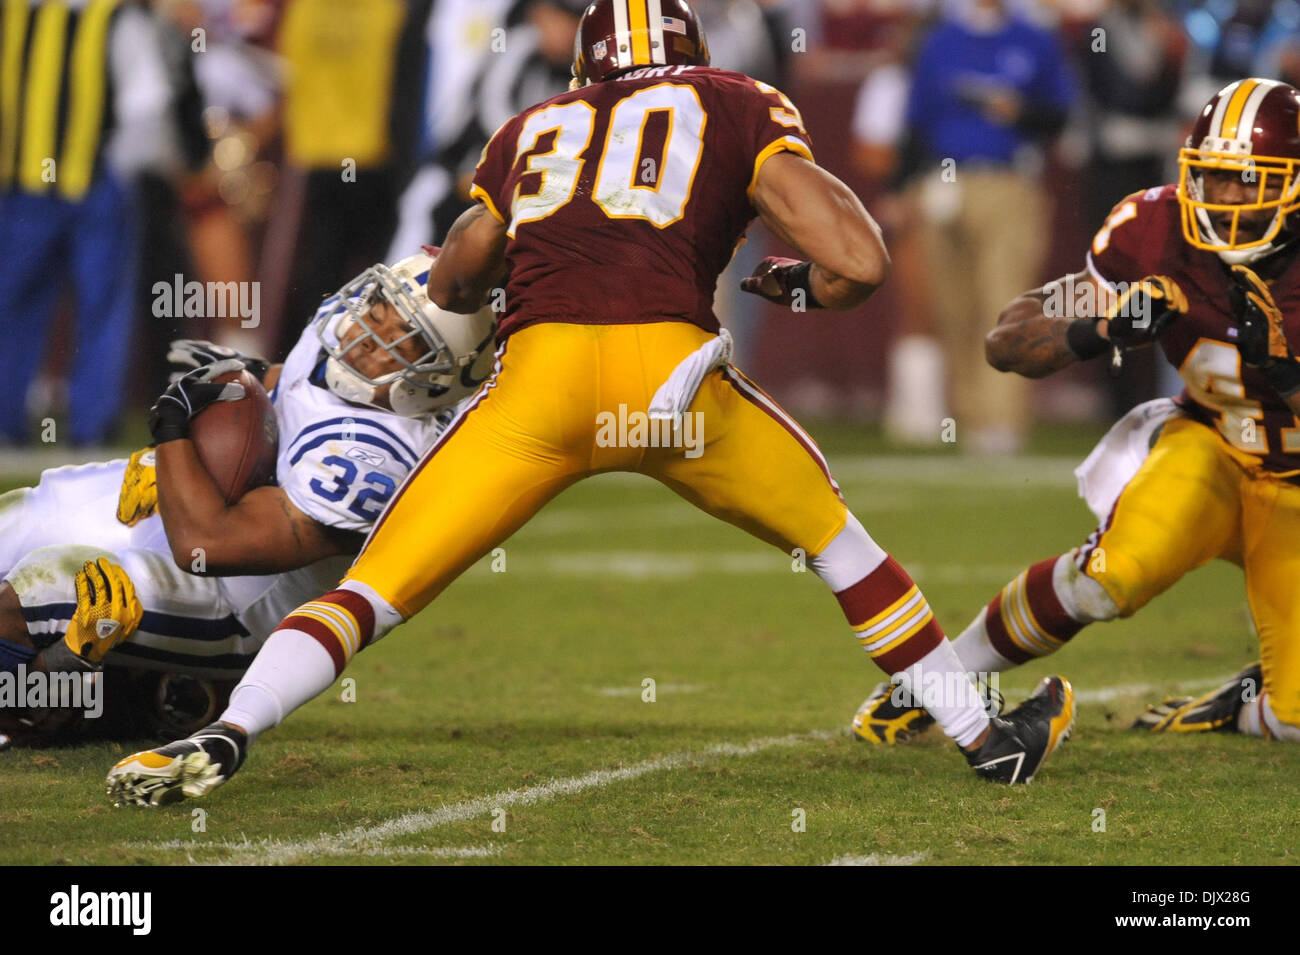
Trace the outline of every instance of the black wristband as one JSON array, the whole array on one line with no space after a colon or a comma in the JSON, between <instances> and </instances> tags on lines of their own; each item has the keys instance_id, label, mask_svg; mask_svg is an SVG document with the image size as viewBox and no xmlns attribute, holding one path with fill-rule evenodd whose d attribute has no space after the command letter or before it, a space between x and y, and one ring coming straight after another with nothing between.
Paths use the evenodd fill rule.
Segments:
<instances>
[{"instance_id":1,"label":"black wristband","mask_svg":"<svg viewBox=\"0 0 1300 955\"><path fill-rule=\"evenodd\" d=\"M813 264L810 260L789 268L787 275L788 287L792 290L801 289L805 294L805 306L810 309L820 309L826 307L818 301L811 287L810 272Z\"/></svg>"},{"instance_id":2,"label":"black wristband","mask_svg":"<svg viewBox=\"0 0 1300 955\"><path fill-rule=\"evenodd\" d=\"M1278 395L1283 398L1288 398L1300 390L1300 362L1293 360L1281 360L1265 366L1261 369Z\"/></svg>"},{"instance_id":3,"label":"black wristband","mask_svg":"<svg viewBox=\"0 0 1300 955\"><path fill-rule=\"evenodd\" d=\"M1111 344L1098 333L1095 320L1082 318L1071 321L1067 327L1067 346L1073 355L1080 361L1086 361L1103 354Z\"/></svg>"},{"instance_id":4,"label":"black wristband","mask_svg":"<svg viewBox=\"0 0 1300 955\"><path fill-rule=\"evenodd\" d=\"M148 425L152 438L152 447L175 440L184 439L190 437L190 417L181 404L168 395L163 395L150 409L148 417Z\"/></svg>"}]
</instances>

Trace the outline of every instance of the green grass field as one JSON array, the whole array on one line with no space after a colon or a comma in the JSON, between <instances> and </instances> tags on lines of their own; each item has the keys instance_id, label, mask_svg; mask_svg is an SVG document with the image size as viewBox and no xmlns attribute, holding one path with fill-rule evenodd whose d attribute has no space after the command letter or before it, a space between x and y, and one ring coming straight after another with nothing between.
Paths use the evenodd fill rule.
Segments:
<instances>
[{"instance_id":1,"label":"green grass field","mask_svg":"<svg viewBox=\"0 0 1300 955\"><path fill-rule=\"evenodd\" d=\"M1237 568L1217 563L1187 578L1132 620L1093 627L1054 658L1003 676L1002 688L1013 705L1049 671L1069 676L1082 700L1074 739L1045 765L1034 785L1013 790L981 783L937 732L903 748L873 748L849 740L844 727L879 674L856 645L835 602L814 575L793 573L791 559L707 518L648 480L611 475L571 489L506 545L504 574L479 564L415 621L361 655L345 675L355 679L356 702L342 702L338 685L257 742L242 772L206 800L151 811L114 809L103 794L104 773L127 745L0 752L0 863L153 864L215 863L826 863L833 862L1162 864L1294 863L1300 860L1300 822L1293 809L1300 748L1220 734L1184 738L1143 736L1126 729L1143 704L1180 687L1202 690L1257 657ZM946 630L954 634L1023 565L1074 545L1090 531L1090 514L1074 494L1071 470L1091 435L1050 445L1053 455L1001 461L863 453L875 445L845 429L813 429L826 446L847 498L870 532L918 578ZM656 702L641 700L645 679L656 680ZM1105 832L1093 831L1098 808L1105 811Z\"/></svg>"}]
</instances>

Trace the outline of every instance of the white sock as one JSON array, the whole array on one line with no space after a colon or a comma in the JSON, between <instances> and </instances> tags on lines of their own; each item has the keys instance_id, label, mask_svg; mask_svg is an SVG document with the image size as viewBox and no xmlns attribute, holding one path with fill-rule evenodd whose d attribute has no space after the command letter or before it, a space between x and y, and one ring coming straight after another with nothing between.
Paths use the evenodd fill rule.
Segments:
<instances>
[{"instance_id":1,"label":"white sock","mask_svg":"<svg viewBox=\"0 0 1300 955\"><path fill-rule=\"evenodd\" d=\"M914 701L919 701L934 718L943 731L960 746L965 747L974 742L989 725L989 717L976 687L949 641L945 639L919 661L894 676L894 681L910 692Z\"/></svg>"},{"instance_id":2,"label":"white sock","mask_svg":"<svg viewBox=\"0 0 1300 955\"><path fill-rule=\"evenodd\" d=\"M326 690L336 678L334 661L322 645L308 634L292 629L282 629L272 633L231 695L230 703L219 720L241 727L248 733L251 740L264 731L279 724L288 714Z\"/></svg>"},{"instance_id":3,"label":"white sock","mask_svg":"<svg viewBox=\"0 0 1300 955\"><path fill-rule=\"evenodd\" d=\"M962 633L952 640L952 647L967 672L998 673L1013 668L1018 665L1004 656L993 647L985 624L987 607L981 609L975 618Z\"/></svg>"},{"instance_id":4,"label":"white sock","mask_svg":"<svg viewBox=\"0 0 1300 955\"><path fill-rule=\"evenodd\" d=\"M1259 736L1269 736L1274 739L1293 742L1300 741L1300 726L1282 722L1273 712L1269 703L1267 694L1263 694L1256 700L1245 704L1239 712L1237 725L1238 731L1248 735Z\"/></svg>"}]
</instances>

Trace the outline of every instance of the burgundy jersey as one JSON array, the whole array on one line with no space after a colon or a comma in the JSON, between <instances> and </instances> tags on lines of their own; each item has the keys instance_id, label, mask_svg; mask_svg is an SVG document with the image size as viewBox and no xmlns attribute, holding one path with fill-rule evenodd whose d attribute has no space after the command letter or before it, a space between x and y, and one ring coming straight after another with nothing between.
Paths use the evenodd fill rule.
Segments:
<instances>
[{"instance_id":1,"label":"burgundy jersey","mask_svg":"<svg viewBox=\"0 0 1300 955\"><path fill-rule=\"evenodd\" d=\"M1258 456L1269 471L1300 470L1300 423L1259 370L1243 365L1235 343L1240 332L1228 297L1232 280L1227 266L1213 252L1196 249L1183 240L1175 185L1168 185L1133 194L1120 202L1095 237L1088 258L1089 272L1110 284L1133 283L1153 274L1167 275L1180 285L1189 302L1189 314L1177 318L1160 337L1160 344L1186 385L1178 401L1189 414L1212 426L1232 447ZM1271 293L1284 316L1284 332L1294 351L1300 351L1300 267L1292 266L1270 284Z\"/></svg>"},{"instance_id":2,"label":"burgundy jersey","mask_svg":"<svg viewBox=\"0 0 1300 955\"><path fill-rule=\"evenodd\" d=\"M471 192L508 226L506 308L497 340L538 321L609 325L684 320L714 333L720 328L711 308L716 282L756 212L750 198L760 165L776 152L789 151L813 159L799 111L776 89L739 73L696 66L647 67L558 96L529 109L505 123L486 145Z\"/></svg>"}]
</instances>

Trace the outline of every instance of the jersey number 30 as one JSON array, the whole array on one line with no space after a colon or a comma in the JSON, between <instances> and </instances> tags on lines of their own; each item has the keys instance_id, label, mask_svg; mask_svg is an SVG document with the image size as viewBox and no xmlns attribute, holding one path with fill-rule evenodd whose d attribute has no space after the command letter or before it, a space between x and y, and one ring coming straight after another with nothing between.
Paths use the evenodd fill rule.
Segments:
<instances>
[{"instance_id":1,"label":"jersey number 30","mask_svg":"<svg viewBox=\"0 0 1300 955\"><path fill-rule=\"evenodd\" d=\"M687 85L665 83L644 88L619 101L612 111L591 198L610 218L644 219L663 229L683 217L702 154L706 113L695 90ZM508 233L512 238L520 225L549 217L573 199L585 160L577 158L588 149L595 128L596 108L579 100L542 109L529 116L519 134L517 158L536 146L541 137L554 132L554 143L550 151L530 154L524 174L541 173L541 187L532 195L522 195L516 187ZM661 155L647 155L644 140L646 127L655 113L663 114L667 130Z\"/></svg>"}]
</instances>

